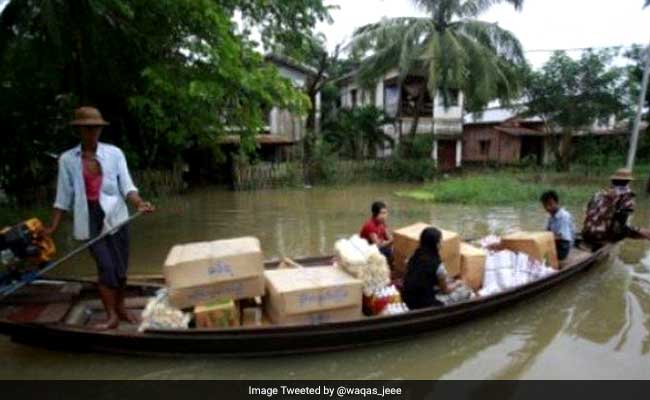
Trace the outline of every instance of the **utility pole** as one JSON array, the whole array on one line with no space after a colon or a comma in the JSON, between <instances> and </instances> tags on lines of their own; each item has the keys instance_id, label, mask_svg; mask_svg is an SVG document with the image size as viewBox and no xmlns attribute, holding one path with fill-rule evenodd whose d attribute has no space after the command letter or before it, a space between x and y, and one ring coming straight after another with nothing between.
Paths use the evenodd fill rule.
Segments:
<instances>
[{"instance_id":1,"label":"utility pole","mask_svg":"<svg viewBox=\"0 0 650 400\"><path fill-rule=\"evenodd\" d=\"M647 92L648 85L650 77L650 43L645 51L645 67L643 75L642 83L637 112L632 132L629 152L628 156L627 167L633 170L634 166L637 149L639 134L641 120Z\"/></svg>"}]
</instances>

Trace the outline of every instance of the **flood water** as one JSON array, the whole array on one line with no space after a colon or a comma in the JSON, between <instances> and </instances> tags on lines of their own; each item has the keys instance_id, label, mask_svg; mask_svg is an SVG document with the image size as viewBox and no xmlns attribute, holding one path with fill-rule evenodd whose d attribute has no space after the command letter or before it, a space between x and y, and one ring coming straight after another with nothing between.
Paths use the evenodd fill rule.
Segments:
<instances>
[{"instance_id":1,"label":"flood water","mask_svg":"<svg viewBox=\"0 0 650 400\"><path fill-rule=\"evenodd\" d=\"M172 357L149 357L51 351L14 344L0 336L0 378L27 379L283 379L316 378L375 379L488 379L572 379L650 379L650 242L629 242L622 245L609 261L551 291L487 317L413 339L355 350L313 355L250 359L220 359L212 356ZM215 189L201 191L162 201L156 214L138 219L132 226L132 253L131 274L158 273L170 246L177 243L250 235L260 237L266 257L329 254L336 240L356 232L367 216L370 203L379 198L389 203L391 228L423 221L472 237L519 228L540 229L546 217L534 201L529 207L478 207L430 204L397 197L395 192L409 187L401 185L369 185L338 188L324 188L237 193ZM94 274L94 265L85 254L74 262L60 268L56 273L66 276L88 276ZM650 201L641 200L636 217L637 224L650 225ZM59 247L68 248L75 244L64 229L57 238ZM583 210L569 207L580 222Z\"/></svg>"}]
</instances>

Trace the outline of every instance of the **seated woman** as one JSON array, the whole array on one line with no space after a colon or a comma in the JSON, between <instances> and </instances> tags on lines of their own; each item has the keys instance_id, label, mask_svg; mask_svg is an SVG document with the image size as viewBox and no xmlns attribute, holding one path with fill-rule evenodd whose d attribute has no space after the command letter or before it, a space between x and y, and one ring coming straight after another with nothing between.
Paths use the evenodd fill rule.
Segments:
<instances>
[{"instance_id":1,"label":"seated woman","mask_svg":"<svg viewBox=\"0 0 650 400\"><path fill-rule=\"evenodd\" d=\"M435 296L441 291L444 293L450 293L457 287L457 283L447 283L447 273L444 267L441 263L439 252L442 234L437 228L427 228L421 234L419 247L412 256L409 261L402 291L402 296L404 301L410 309L417 309L441 305Z\"/></svg>"}]
</instances>

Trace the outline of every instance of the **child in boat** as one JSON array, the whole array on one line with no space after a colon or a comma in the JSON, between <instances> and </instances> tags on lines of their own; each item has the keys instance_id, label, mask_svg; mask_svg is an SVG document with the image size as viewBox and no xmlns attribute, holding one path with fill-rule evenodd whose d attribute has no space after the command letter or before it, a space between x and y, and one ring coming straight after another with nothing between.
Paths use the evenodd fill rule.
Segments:
<instances>
[{"instance_id":1,"label":"child in boat","mask_svg":"<svg viewBox=\"0 0 650 400\"><path fill-rule=\"evenodd\" d=\"M371 209L372 215L370 219L365 222L361 229L360 237L365 239L371 244L375 244L386 258L390 261L392 257L392 249L393 239L387 228L388 210L386 204L380 201L377 201L372 204Z\"/></svg>"},{"instance_id":2,"label":"child in boat","mask_svg":"<svg viewBox=\"0 0 650 400\"><path fill-rule=\"evenodd\" d=\"M556 242L557 254L560 261L565 260L568 256L570 251L573 246L575 238L575 230L572 215L564 208L560 207L558 194L554 191L547 191L541 195L540 200L545 210L548 212L549 216L546 227L547 230L553 232Z\"/></svg>"},{"instance_id":3,"label":"child in boat","mask_svg":"<svg viewBox=\"0 0 650 400\"><path fill-rule=\"evenodd\" d=\"M453 292L458 286L458 282L448 283L448 274L441 262L439 251L442 234L437 228L427 228L421 233L419 246L409 260L406 274L404 280L402 295L404 301L410 309L417 309L442 305L436 298L436 294L442 292L446 294Z\"/></svg>"}]
</instances>

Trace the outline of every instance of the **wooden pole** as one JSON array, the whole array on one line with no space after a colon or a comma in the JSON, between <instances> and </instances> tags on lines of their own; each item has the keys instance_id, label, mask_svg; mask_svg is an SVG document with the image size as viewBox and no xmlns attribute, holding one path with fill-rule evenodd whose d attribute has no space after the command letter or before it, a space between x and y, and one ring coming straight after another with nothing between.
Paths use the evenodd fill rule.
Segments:
<instances>
[{"instance_id":1,"label":"wooden pole","mask_svg":"<svg viewBox=\"0 0 650 400\"><path fill-rule=\"evenodd\" d=\"M645 66L642 83L637 112L632 132L628 157L627 166L629 169L633 169L637 150L639 134L641 119L645 102L650 75L650 43L645 51Z\"/></svg>"}]
</instances>

